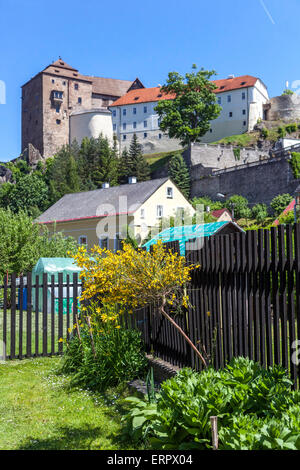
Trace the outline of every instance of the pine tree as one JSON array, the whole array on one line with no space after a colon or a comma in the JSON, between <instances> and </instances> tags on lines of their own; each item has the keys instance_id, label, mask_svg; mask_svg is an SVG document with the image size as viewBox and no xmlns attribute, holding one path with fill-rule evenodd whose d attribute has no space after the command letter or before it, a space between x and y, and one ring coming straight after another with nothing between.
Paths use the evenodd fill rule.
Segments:
<instances>
[{"instance_id":1,"label":"pine tree","mask_svg":"<svg viewBox=\"0 0 300 470\"><path fill-rule=\"evenodd\" d=\"M75 161L74 156L70 153L69 159L67 163L66 174L66 182L70 193L71 192L79 192L80 190L80 179L78 175L76 162Z\"/></svg>"},{"instance_id":2,"label":"pine tree","mask_svg":"<svg viewBox=\"0 0 300 470\"><path fill-rule=\"evenodd\" d=\"M142 151L142 147L138 141L136 134L134 133L129 149L129 161L128 176L136 176L138 181L144 181L150 179L150 167L148 163L144 157Z\"/></svg>"},{"instance_id":3,"label":"pine tree","mask_svg":"<svg viewBox=\"0 0 300 470\"><path fill-rule=\"evenodd\" d=\"M188 198L190 194L190 177L188 168L181 154L176 152L171 159L169 165L169 175L172 180L178 187L186 198Z\"/></svg>"}]
</instances>

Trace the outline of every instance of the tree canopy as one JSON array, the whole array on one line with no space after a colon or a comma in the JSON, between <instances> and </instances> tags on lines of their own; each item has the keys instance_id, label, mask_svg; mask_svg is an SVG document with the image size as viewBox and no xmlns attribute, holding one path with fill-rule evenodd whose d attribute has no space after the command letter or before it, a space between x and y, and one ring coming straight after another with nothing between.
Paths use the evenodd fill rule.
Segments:
<instances>
[{"instance_id":1,"label":"tree canopy","mask_svg":"<svg viewBox=\"0 0 300 470\"><path fill-rule=\"evenodd\" d=\"M193 72L187 73L183 76L176 72L169 72L167 82L162 86L161 91L169 95L174 95L174 99L168 99L159 101L155 109L159 116L160 120L160 127L163 131L167 132L170 138L178 138L183 146L188 145L192 142L197 142L201 141L201 137L209 131L210 127L210 122L219 116L221 108L216 101L216 95L214 92L216 86L210 79L215 73L215 71L207 71L202 68L197 71L197 67L193 65Z\"/></svg>"}]
</instances>

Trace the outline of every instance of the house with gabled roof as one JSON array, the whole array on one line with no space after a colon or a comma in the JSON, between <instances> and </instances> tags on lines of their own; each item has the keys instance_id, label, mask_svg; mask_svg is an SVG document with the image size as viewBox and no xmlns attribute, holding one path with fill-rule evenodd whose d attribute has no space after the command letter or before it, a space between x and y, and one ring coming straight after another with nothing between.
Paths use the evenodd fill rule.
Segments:
<instances>
[{"instance_id":1,"label":"house with gabled roof","mask_svg":"<svg viewBox=\"0 0 300 470\"><path fill-rule=\"evenodd\" d=\"M67 194L58 201L36 219L37 223L48 227L50 234L56 231L63 232L65 236L72 236L81 244L87 246L89 250L95 245L115 250L120 249L122 238L126 237L128 225L130 227L130 231L136 238L139 243L148 236L149 232L153 230L157 233L157 228L162 220L180 213L192 217L196 211L176 186L168 177L141 182L137 182L135 177L131 177L128 184L110 187L106 182L101 189L85 192Z\"/></svg>"},{"instance_id":2,"label":"house with gabled roof","mask_svg":"<svg viewBox=\"0 0 300 470\"><path fill-rule=\"evenodd\" d=\"M179 142L174 139L170 139L159 129L159 117L154 109L160 100L169 100L174 99L174 95L162 93L161 86L156 87L131 90L111 104L109 108L112 112L113 130L118 137L121 147L126 147L130 144L132 136L135 132L143 146L145 152L158 151L179 148ZM232 75L225 79L212 81L216 86L215 92L217 96L217 102L222 108L219 117L211 123L211 127L208 133L202 138L202 142L214 142L224 137L242 133L252 130L258 119L263 119L263 106L269 99L267 88L259 78L248 75L236 77Z\"/></svg>"}]
</instances>

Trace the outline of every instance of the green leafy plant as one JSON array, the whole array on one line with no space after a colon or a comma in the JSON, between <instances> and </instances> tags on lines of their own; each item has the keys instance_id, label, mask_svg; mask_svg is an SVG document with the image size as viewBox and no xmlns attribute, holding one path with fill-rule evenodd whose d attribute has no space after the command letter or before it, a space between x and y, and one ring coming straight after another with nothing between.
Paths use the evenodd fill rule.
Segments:
<instances>
[{"instance_id":1,"label":"green leafy plant","mask_svg":"<svg viewBox=\"0 0 300 470\"><path fill-rule=\"evenodd\" d=\"M106 390L108 387L117 385L134 379L145 374L147 365L140 332L134 329L125 329L117 327L109 322L104 321L99 318L90 320L89 314L85 314L74 327L76 327L70 340L67 344L67 349L62 361L61 371L65 373L71 374L71 381L72 385L100 391Z\"/></svg>"},{"instance_id":2,"label":"green leafy plant","mask_svg":"<svg viewBox=\"0 0 300 470\"><path fill-rule=\"evenodd\" d=\"M144 399L143 404L135 399L124 421L128 424L127 432L132 432L131 437L138 433L139 438L147 439L155 449L204 449L211 448L211 437L210 416L218 416L220 449L300 449L300 438L299 419L300 413L299 392L291 392L291 382L285 370L279 366L266 369L247 358L234 358L223 370L207 369L199 374L189 369L183 369L173 378L162 383L155 407L153 405L153 416L148 408L149 402ZM133 418L139 415L139 420L133 427Z\"/></svg>"},{"instance_id":3,"label":"green leafy plant","mask_svg":"<svg viewBox=\"0 0 300 470\"><path fill-rule=\"evenodd\" d=\"M292 168L294 178L296 179L300 178L300 153L298 152L292 152L291 154L291 158L289 161L290 164Z\"/></svg>"},{"instance_id":4,"label":"green leafy plant","mask_svg":"<svg viewBox=\"0 0 300 470\"><path fill-rule=\"evenodd\" d=\"M293 199L292 195L285 193L287 194L281 194L273 198L270 204L270 205L273 210L275 216L278 216L283 212Z\"/></svg>"}]
</instances>

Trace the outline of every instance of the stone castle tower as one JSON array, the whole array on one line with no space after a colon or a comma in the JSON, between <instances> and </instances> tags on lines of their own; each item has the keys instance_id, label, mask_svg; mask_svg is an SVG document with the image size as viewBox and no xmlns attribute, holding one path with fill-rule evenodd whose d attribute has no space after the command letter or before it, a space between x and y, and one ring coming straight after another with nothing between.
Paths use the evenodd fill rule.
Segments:
<instances>
[{"instance_id":1,"label":"stone castle tower","mask_svg":"<svg viewBox=\"0 0 300 470\"><path fill-rule=\"evenodd\" d=\"M60 59L47 67L22 86L22 153L31 146L38 150L42 157L47 158L52 156L64 145L70 143L70 116L78 111L87 110L105 109L117 99L126 93L129 89L143 88L143 85L138 78L133 81L103 78L83 75Z\"/></svg>"}]
</instances>

